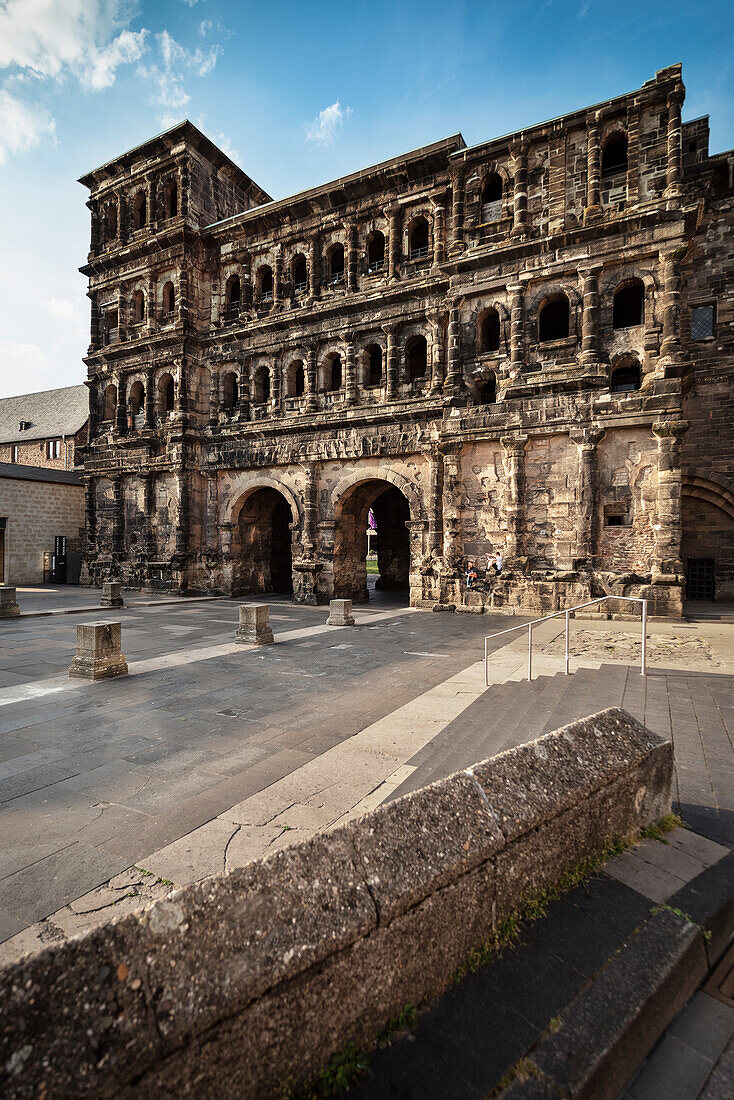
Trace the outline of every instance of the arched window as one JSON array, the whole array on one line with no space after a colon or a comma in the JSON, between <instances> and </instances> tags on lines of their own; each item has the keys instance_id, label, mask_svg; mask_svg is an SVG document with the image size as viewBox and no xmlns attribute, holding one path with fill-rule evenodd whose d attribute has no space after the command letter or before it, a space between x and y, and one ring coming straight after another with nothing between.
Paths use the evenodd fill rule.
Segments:
<instances>
[{"instance_id":1,"label":"arched window","mask_svg":"<svg viewBox=\"0 0 734 1100\"><path fill-rule=\"evenodd\" d=\"M294 397L302 397L305 391L305 373L303 361L299 359L293 361L289 366L286 374L287 392L287 396Z\"/></svg>"},{"instance_id":2,"label":"arched window","mask_svg":"<svg viewBox=\"0 0 734 1100\"><path fill-rule=\"evenodd\" d=\"M427 343L425 338L421 335L416 335L409 340L406 346L406 369L409 381L414 381L425 377L427 366Z\"/></svg>"},{"instance_id":3,"label":"arched window","mask_svg":"<svg viewBox=\"0 0 734 1100\"><path fill-rule=\"evenodd\" d=\"M175 386L173 378L169 373L165 373L160 378L158 384L159 412L162 419L166 419L173 410L175 402Z\"/></svg>"},{"instance_id":4,"label":"arched window","mask_svg":"<svg viewBox=\"0 0 734 1100\"><path fill-rule=\"evenodd\" d=\"M334 392L340 390L342 386L342 361L339 353L334 353L327 358L324 367L324 392Z\"/></svg>"},{"instance_id":5,"label":"arched window","mask_svg":"<svg viewBox=\"0 0 734 1100\"><path fill-rule=\"evenodd\" d=\"M270 373L268 369L265 365L260 365L256 370L254 376L254 399L255 403L260 404L267 403L270 399Z\"/></svg>"},{"instance_id":6,"label":"arched window","mask_svg":"<svg viewBox=\"0 0 734 1100\"><path fill-rule=\"evenodd\" d=\"M644 284L637 279L617 289L614 295L613 306L613 329L622 329L641 325L644 320Z\"/></svg>"},{"instance_id":7,"label":"arched window","mask_svg":"<svg viewBox=\"0 0 734 1100\"><path fill-rule=\"evenodd\" d=\"M328 279L331 284L335 285L342 282L344 278L344 269L345 265L343 245L338 243L331 248L328 255Z\"/></svg>"},{"instance_id":8,"label":"arched window","mask_svg":"<svg viewBox=\"0 0 734 1100\"><path fill-rule=\"evenodd\" d=\"M239 275L233 273L228 280L226 286L225 298L226 304L226 314L230 319L239 316L241 301L241 285Z\"/></svg>"},{"instance_id":9,"label":"arched window","mask_svg":"<svg viewBox=\"0 0 734 1100\"><path fill-rule=\"evenodd\" d=\"M271 302L273 298L273 276L272 269L267 265L263 265L258 269L257 276L257 291L259 302Z\"/></svg>"},{"instance_id":10,"label":"arched window","mask_svg":"<svg viewBox=\"0 0 734 1100\"><path fill-rule=\"evenodd\" d=\"M499 315L496 309L491 309L486 313L482 319L480 327L480 350L484 352L490 352L499 350L500 346L500 320Z\"/></svg>"},{"instance_id":11,"label":"arched window","mask_svg":"<svg viewBox=\"0 0 734 1100\"><path fill-rule=\"evenodd\" d=\"M640 388L641 378L640 363L632 356L624 358L613 371L611 376L610 389L611 393L623 393L632 392Z\"/></svg>"},{"instance_id":12,"label":"arched window","mask_svg":"<svg viewBox=\"0 0 734 1100\"><path fill-rule=\"evenodd\" d=\"M502 215L502 200L503 190L501 177L496 173L490 173L484 183L481 196L481 211L480 222L487 223L498 221Z\"/></svg>"},{"instance_id":13,"label":"arched window","mask_svg":"<svg viewBox=\"0 0 734 1100\"><path fill-rule=\"evenodd\" d=\"M115 203L110 203L105 207L104 222L104 228L105 238L108 242L117 238L117 207Z\"/></svg>"},{"instance_id":14,"label":"arched window","mask_svg":"<svg viewBox=\"0 0 734 1100\"><path fill-rule=\"evenodd\" d=\"M308 271L307 262L305 256L301 254L296 254L293 258L291 268L294 293L298 295L305 293L308 288Z\"/></svg>"},{"instance_id":15,"label":"arched window","mask_svg":"<svg viewBox=\"0 0 734 1100\"><path fill-rule=\"evenodd\" d=\"M239 393L238 378L235 372L230 371L224 375L222 383L222 406L225 411L232 411L237 407Z\"/></svg>"},{"instance_id":16,"label":"arched window","mask_svg":"<svg viewBox=\"0 0 734 1100\"><path fill-rule=\"evenodd\" d=\"M137 290L133 293L132 300L132 317L133 323L138 324L144 322L145 312L145 298L142 290Z\"/></svg>"},{"instance_id":17,"label":"arched window","mask_svg":"<svg viewBox=\"0 0 734 1100\"><path fill-rule=\"evenodd\" d=\"M147 223L147 205L146 196L144 191L139 191L134 197L132 206L133 220L133 226L136 230L144 227Z\"/></svg>"},{"instance_id":18,"label":"arched window","mask_svg":"<svg viewBox=\"0 0 734 1100\"><path fill-rule=\"evenodd\" d=\"M570 316L569 303L565 295L557 294L548 300L541 308L538 321L538 338L541 343L569 337Z\"/></svg>"},{"instance_id":19,"label":"arched window","mask_svg":"<svg viewBox=\"0 0 734 1100\"><path fill-rule=\"evenodd\" d=\"M376 230L368 237L367 252L367 266L368 274L372 274L383 269L385 257L385 239L384 235L381 231Z\"/></svg>"},{"instance_id":20,"label":"arched window","mask_svg":"<svg viewBox=\"0 0 734 1100\"><path fill-rule=\"evenodd\" d=\"M163 312L164 318L171 318L175 311L175 289L173 283L170 281L164 285L162 294Z\"/></svg>"},{"instance_id":21,"label":"arched window","mask_svg":"<svg viewBox=\"0 0 734 1100\"><path fill-rule=\"evenodd\" d=\"M364 354L365 378L365 385L369 387L375 387L382 385L383 367L383 359L382 350L378 344L372 344L366 349Z\"/></svg>"},{"instance_id":22,"label":"arched window","mask_svg":"<svg viewBox=\"0 0 734 1100\"><path fill-rule=\"evenodd\" d=\"M115 384L110 384L105 388L103 400L103 421L113 421L115 417L117 401L117 390Z\"/></svg>"},{"instance_id":23,"label":"arched window","mask_svg":"<svg viewBox=\"0 0 734 1100\"><path fill-rule=\"evenodd\" d=\"M178 213L178 194L177 183L172 180L167 183L164 190L164 205L166 218L170 219L176 217Z\"/></svg>"},{"instance_id":24,"label":"arched window","mask_svg":"<svg viewBox=\"0 0 734 1100\"><path fill-rule=\"evenodd\" d=\"M478 382L476 388L476 399L478 404L491 404L496 402L496 381L495 377L492 373L487 379Z\"/></svg>"},{"instance_id":25,"label":"arched window","mask_svg":"<svg viewBox=\"0 0 734 1100\"><path fill-rule=\"evenodd\" d=\"M601 174L604 179L627 171L628 155L628 140L626 135L621 133L614 133L605 142L602 150L601 163Z\"/></svg>"},{"instance_id":26,"label":"arched window","mask_svg":"<svg viewBox=\"0 0 734 1100\"><path fill-rule=\"evenodd\" d=\"M421 216L415 219L410 228L409 241L409 256L411 260L419 259L427 256L429 248L429 227L427 219Z\"/></svg>"},{"instance_id":27,"label":"arched window","mask_svg":"<svg viewBox=\"0 0 734 1100\"><path fill-rule=\"evenodd\" d=\"M133 419L133 427L138 428L143 427L144 415L145 391L143 384L140 380L136 380L131 386L129 396L129 412Z\"/></svg>"}]
</instances>

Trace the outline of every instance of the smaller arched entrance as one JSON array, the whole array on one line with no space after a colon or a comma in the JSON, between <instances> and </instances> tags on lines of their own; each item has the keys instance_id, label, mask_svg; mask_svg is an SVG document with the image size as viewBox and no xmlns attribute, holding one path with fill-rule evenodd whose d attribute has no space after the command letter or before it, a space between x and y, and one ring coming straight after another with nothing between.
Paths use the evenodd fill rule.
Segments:
<instances>
[{"instance_id":1,"label":"smaller arched entrance","mask_svg":"<svg viewBox=\"0 0 734 1100\"><path fill-rule=\"evenodd\" d=\"M232 595L242 595L266 593L293 594L292 565L293 558L291 525L294 520L290 506L284 495L273 487L260 487L246 496L239 510L235 527L232 557L233 571Z\"/></svg>"},{"instance_id":2,"label":"smaller arched entrance","mask_svg":"<svg viewBox=\"0 0 734 1100\"><path fill-rule=\"evenodd\" d=\"M408 594L411 556L409 525L411 518L409 501L397 487L384 480L370 479L356 485L339 499L335 511L335 534L333 564L334 597L362 601L368 599L370 587ZM368 538L372 552L368 559Z\"/></svg>"}]
</instances>

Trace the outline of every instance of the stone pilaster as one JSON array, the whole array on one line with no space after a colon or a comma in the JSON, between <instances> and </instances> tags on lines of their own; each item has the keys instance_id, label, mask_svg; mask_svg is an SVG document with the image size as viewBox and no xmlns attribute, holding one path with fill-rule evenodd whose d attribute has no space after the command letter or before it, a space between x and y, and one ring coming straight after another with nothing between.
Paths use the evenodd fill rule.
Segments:
<instances>
[{"instance_id":1,"label":"stone pilaster","mask_svg":"<svg viewBox=\"0 0 734 1100\"><path fill-rule=\"evenodd\" d=\"M143 550L147 557L153 557L155 553L155 502L156 476L153 471L149 470L141 473L140 477L143 482L144 496L144 506L145 522L143 536Z\"/></svg>"},{"instance_id":2,"label":"stone pilaster","mask_svg":"<svg viewBox=\"0 0 734 1100\"><path fill-rule=\"evenodd\" d=\"M157 227L158 212L158 208L156 200L156 177L154 173L149 173L146 177L147 191L146 198L148 209L148 225L151 232L155 231Z\"/></svg>"},{"instance_id":3,"label":"stone pilaster","mask_svg":"<svg viewBox=\"0 0 734 1100\"><path fill-rule=\"evenodd\" d=\"M312 300L318 298L320 294L321 282L321 237L319 232L313 234L310 242L308 278L309 282L308 293L308 297Z\"/></svg>"},{"instance_id":4,"label":"stone pilaster","mask_svg":"<svg viewBox=\"0 0 734 1100\"><path fill-rule=\"evenodd\" d=\"M661 356L672 374L676 373L681 354L680 317L681 283L681 254L678 249L661 255L663 270L663 323Z\"/></svg>"},{"instance_id":5,"label":"stone pilaster","mask_svg":"<svg viewBox=\"0 0 734 1100\"><path fill-rule=\"evenodd\" d=\"M283 274L283 250L280 246L276 252L273 279L273 302L272 309L276 310L280 309L282 300Z\"/></svg>"},{"instance_id":6,"label":"stone pilaster","mask_svg":"<svg viewBox=\"0 0 734 1100\"><path fill-rule=\"evenodd\" d=\"M356 371L356 351L353 334L349 334L347 337L345 364L345 383L346 401L347 405L352 406L358 404L358 387Z\"/></svg>"},{"instance_id":7,"label":"stone pilaster","mask_svg":"<svg viewBox=\"0 0 734 1100\"><path fill-rule=\"evenodd\" d=\"M120 376L117 380L117 400L115 416L115 430L120 434L125 434L127 431L127 414L126 383L124 378Z\"/></svg>"},{"instance_id":8,"label":"stone pilaster","mask_svg":"<svg viewBox=\"0 0 734 1100\"><path fill-rule=\"evenodd\" d=\"M252 311L253 301L252 268L250 252L246 252L242 258L241 289L241 317L249 317Z\"/></svg>"},{"instance_id":9,"label":"stone pilaster","mask_svg":"<svg viewBox=\"0 0 734 1100\"><path fill-rule=\"evenodd\" d=\"M400 264L402 253L402 209L396 205L390 207L387 212L389 219L388 248L388 281L393 281L400 278Z\"/></svg>"},{"instance_id":10,"label":"stone pilaster","mask_svg":"<svg viewBox=\"0 0 734 1100\"><path fill-rule=\"evenodd\" d=\"M90 477L86 482L85 489L85 552L88 554L94 545L96 538L97 519L96 504L96 480Z\"/></svg>"},{"instance_id":11,"label":"stone pilaster","mask_svg":"<svg viewBox=\"0 0 734 1100\"><path fill-rule=\"evenodd\" d=\"M429 475L428 482L428 553L441 555L443 545L443 457L439 449L432 449L428 454Z\"/></svg>"},{"instance_id":12,"label":"stone pilaster","mask_svg":"<svg viewBox=\"0 0 734 1100\"><path fill-rule=\"evenodd\" d=\"M444 375L443 362L443 350L444 318L441 313L435 312L428 317L431 334L431 393L438 394L442 393Z\"/></svg>"},{"instance_id":13,"label":"stone pilaster","mask_svg":"<svg viewBox=\"0 0 734 1100\"><path fill-rule=\"evenodd\" d=\"M156 425L156 407L155 376L153 368L149 368L146 373L145 396L144 419L144 428L153 430Z\"/></svg>"},{"instance_id":14,"label":"stone pilaster","mask_svg":"<svg viewBox=\"0 0 734 1100\"><path fill-rule=\"evenodd\" d=\"M451 392L457 392L461 387L462 382L461 363L461 346L460 333L459 310L457 306L452 306L449 311L448 330L447 334L448 350L447 374L444 388Z\"/></svg>"},{"instance_id":15,"label":"stone pilaster","mask_svg":"<svg viewBox=\"0 0 734 1100\"><path fill-rule=\"evenodd\" d=\"M658 443L658 477L655 534L655 559L653 574L678 575L682 574L681 549L682 527L682 496L681 441L689 426L688 421L657 421L651 426Z\"/></svg>"},{"instance_id":16,"label":"stone pilaster","mask_svg":"<svg viewBox=\"0 0 734 1100\"><path fill-rule=\"evenodd\" d=\"M121 246L128 242L129 231L129 218L127 202L127 198L124 190L117 192L118 212L118 239Z\"/></svg>"},{"instance_id":17,"label":"stone pilaster","mask_svg":"<svg viewBox=\"0 0 734 1100\"><path fill-rule=\"evenodd\" d=\"M451 183L452 213L452 236L450 250L452 254L461 253L464 249L464 193L466 170L464 162L451 165L449 171Z\"/></svg>"},{"instance_id":18,"label":"stone pilaster","mask_svg":"<svg viewBox=\"0 0 734 1100\"><path fill-rule=\"evenodd\" d=\"M445 262L446 255L445 232L445 206L443 198L434 200L433 219L433 265L438 266Z\"/></svg>"},{"instance_id":19,"label":"stone pilaster","mask_svg":"<svg viewBox=\"0 0 734 1100\"><path fill-rule=\"evenodd\" d=\"M208 549L213 551L217 550L217 523L219 502L218 497L218 475L216 471L206 473L206 544Z\"/></svg>"},{"instance_id":20,"label":"stone pilaster","mask_svg":"<svg viewBox=\"0 0 734 1100\"><path fill-rule=\"evenodd\" d=\"M238 415L240 420L245 421L249 420L250 414L250 403L252 379L251 378L251 372L252 356L247 356L242 363L239 374L238 397ZM219 394L217 404L217 414L219 411L219 407L221 395ZM220 382L217 379L218 395Z\"/></svg>"},{"instance_id":21,"label":"stone pilaster","mask_svg":"<svg viewBox=\"0 0 734 1100\"><path fill-rule=\"evenodd\" d=\"M520 376L524 363L524 335L523 308L524 286L520 282L507 287L507 292L510 297L510 377L516 379Z\"/></svg>"},{"instance_id":22,"label":"stone pilaster","mask_svg":"<svg viewBox=\"0 0 734 1100\"><path fill-rule=\"evenodd\" d=\"M523 549L525 521L525 453L526 435L502 437L501 442L505 452L505 486L504 509L507 526L507 541L504 556L512 562L522 555Z\"/></svg>"},{"instance_id":23,"label":"stone pilaster","mask_svg":"<svg viewBox=\"0 0 734 1100\"><path fill-rule=\"evenodd\" d=\"M464 549L461 522L461 459L462 443L456 442L439 445L442 462L442 507L443 555L445 563L449 570L458 571L462 567Z\"/></svg>"},{"instance_id":24,"label":"stone pilaster","mask_svg":"<svg viewBox=\"0 0 734 1100\"><path fill-rule=\"evenodd\" d=\"M398 388L398 369L397 358L396 327L391 325L382 327L386 335L386 397L387 401L393 401L397 398Z\"/></svg>"},{"instance_id":25,"label":"stone pilaster","mask_svg":"<svg viewBox=\"0 0 734 1100\"><path fill-rule=\"evenodd\" d=\"M101 215L98 201L90 199L85 203L90 211L90 253L95 254L100 251L102 240L102 234Z\"/></svg>"},{"instance_id":26,"label":"stone pilaster","mask_svg":"<svg viewBox=\"0 0 734 1100\"><path fill-rule=\"evenodd\" d=\"M305 473L305 482L303 498L304 512L304 527L302 543L305 558L312 558L316 555L318 540L318 485L319 463L315 461L308 461L301 464Z\"/></svg>"},{"instance_id":27,"label":"stone pilaster","mask_svg":"<svg viewBox=\"0 0 734 1100\"><path fill-rule=\"evenodd\" d=\"M514 145L510 149L513 177L513 223L510 235L517 236L522 236L527 232L528 224L528 205L527 182L528 171L527 162L527 147L523 145Z\"/></svg>"},{"instance_id":28,"label":"stone pilaster","mask_svg":"<svg viewBox=\"0 0 734 1100\"><path fill-rule=\"evenodd\" d=\"M588 224L601 218L603 213L601 203L601 185L600 176L601 172L600 157L600 115L596 113L587 118L587 199L583 217L584 224Z\"/></svg>"},{"instance_id":29,"label":"stone pilaster","mask_svg":"<svg viewBox=\"0 0 734 1100\"><path fill-rule=\"evenodd\" d=\"M593 568L597 550L596 543L598 522L596 501L597 497L597 446L605 433L602 429L591 428L573 431L569 433L570 440L577 446L578 460L578 479L576 525L576 555L572 564L573 569L582 566Z\"/></svg>"},{"instance_id":30,"label":"stone pilaster","mask_svg":"<svg viewBox=\"0 0 734 1100\"><path fill-rule=\"evenodd\" d=\"M213 427L218 423L218 417L220 402L220 385L219 372L215 369L210 369L209 374L209 416L208 421L210 426ZM238 399L241 394L241 379L238 383Z\"/></svg>"},{"instance_id":31,"label":"stone pilaster","mask_svg":"<svg viewBox=\"0 0 734 1100\"><path fill-rule=\"evenodd\" d=\"M112 479L113 519L112 534L112 546L113 554L119 556L124 553L125 519L123 481L121 475L115 475Z\"/></svg>"},{"instance_id":32,"label":"stone pilaster","mask_svg":"<svg viewBox=\"0 0 734 1100\"><path fill-rule=\"evenodd\" d=\"M278 354L273 357L271 383L271 414L279 417L282 413L282 394L283 390L282 377L282 362L283 358L281 354Z\"/></svg>"},{"instance_id":33,"label":"stone pilaster","mask_svg":"<svg viewBox=\"0 0 734 1100\"><path fill-rule=\"evenodd\" d=\"M667 150L666 185L665 197L672 198L679 196L681 189L682 167L682 135L681 112L684 95L684 90L682 86L671 93L668 98Z\"/></svg>"},{"instance_id":34,"label":"stone pilaster","mask_svg":"<svg viewBox=\"0 0 734 1100\"><path fill-rule=\"evenodd\" d=\"M89 291L88 296L90 300L90 352L98 349L101 345L101 319L97 292L93 291Z\"/></svg>"},{"instance_id":35,"label":"stone pilaster","mask_svg":"<svg viewBox=\"0 0 734 1100\"><path fill-rule=\"evenodd\" d=\"M188 546L190 515L189 484L189 476L187 471L180 470L178 476L178 521L176 527L176 536L175 547L177 555L184 554Z\"/></svg>"},{"instance_id":36,"label":"stone pilaster","mask_svg":"<svg viewBox=\"0 0 734 1100\"><path fill-rule=\"evenodd\" d=\"M346 235L347 246L346 263L346 283L348 292L356 292L357 288L357 259L358 255L357 242L357 226L353 223L347 224Z\"/></svg>"},{"instance_id":37,"label":"stone pilaster","mask_svg":"<svg viewBox=\"0 0 734 1100\"><path fill-rule=\"evenodd\" d=\"M579 270L579 274L582 280L583 305L582 324L582 347L580 357L580 361L587 364L599 362L599 329L600 307L598 278L602 269L599 265Z\"/></svg>"}]
</instances>

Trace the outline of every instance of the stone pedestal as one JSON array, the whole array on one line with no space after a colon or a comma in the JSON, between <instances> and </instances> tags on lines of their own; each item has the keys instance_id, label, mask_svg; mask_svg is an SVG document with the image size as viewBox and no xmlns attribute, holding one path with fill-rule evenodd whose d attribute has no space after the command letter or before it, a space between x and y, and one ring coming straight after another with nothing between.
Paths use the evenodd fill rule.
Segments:
<instances>
[{"instance_id":1,"label":"stone pedestal","mask_svg":"<svg viewBox=\"0 0 734 1100\"><path fill-rule=\"evenodd\" d=\"M356 624L352 614L352 601L349 599L332 599L330 602L330 612L326 625L335 626L350 626Z\"/></svg>"},{"instance_id":2,"label":"stone pedestal","mask_svg":"<svg viewBox=\"0 0 734 1100\"><path fill-rule=\"evenodd\" d=\"M77 649L69 670L70 676L97 681L128 674L127 660L121 652L121 624L117 622L103 622L77 624Z\"/></svg>"},{"instance_id":3,"label":"stone pedestal","mask_svg":"<svg viewBox=\"0 0 734 1100\"><path fill-rule=\"evenodd\" d=\"M261 645L274 643L274 639L269 620L269 605L263 604L259 605L241 605L239 609L239 626L235 634L235 643L240 644Z\"/></svg>"},{"instance_id":4,"label":"stone pedestal","mask_svg":"<svg viewBox=\"0 0 734 1100\"><path fill-rule=\"evenodd\" d=\"M4 587L3 585L0 589L0 619L6 619L18 617L20 613L19 607L16 601L16 587Z\"/></svg>"},{"instance_id":5,"label":"stone pedestal","mask_svg":"<svg viewBox=\"0 0 734 1100\"><path fill-rule=\"evenodd\" d=\"M102 595L100 601L100 606L113 608L124 607L124 603L122 595L122 587L121 582L104 582L102 586Z\"/></svg>"}]
</instances>

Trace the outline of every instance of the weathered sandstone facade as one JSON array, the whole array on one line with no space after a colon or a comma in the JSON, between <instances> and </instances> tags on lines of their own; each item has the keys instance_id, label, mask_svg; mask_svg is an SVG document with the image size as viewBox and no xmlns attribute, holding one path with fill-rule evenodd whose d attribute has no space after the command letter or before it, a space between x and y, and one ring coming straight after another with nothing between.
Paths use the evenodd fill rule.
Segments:
<instances>
[{"instance_id":1,"label":"weathered sandstone facade","mask_svg":"<svg viewBox=\"0 0 734 1100\"><path fill-rule=\"evenodd\" d=\"M628 95L468 149L460 134L288 199L273 201L190 123L184 123L81 178L91 192L92 238L87 266L93 319L88 365L91 440L85 454L90 579L117 577L132 585L243 594L289 589L303 602L366 596L366 517L371 507L378 525L380 584L409 587L412 603L548 610L607 592L648 595L656 614L679 614L687 572L692 595L734 596L734 428L732 420L734 153L709 157L707 119L681 124L681 66L673 66ZM483 564L498 549L505 554L505 572L468 594L462 581L467 559Z\"/></svg>"}]
</instances>

